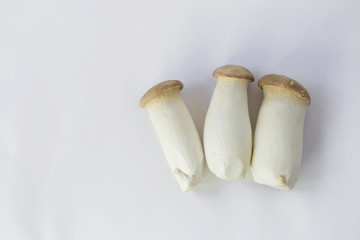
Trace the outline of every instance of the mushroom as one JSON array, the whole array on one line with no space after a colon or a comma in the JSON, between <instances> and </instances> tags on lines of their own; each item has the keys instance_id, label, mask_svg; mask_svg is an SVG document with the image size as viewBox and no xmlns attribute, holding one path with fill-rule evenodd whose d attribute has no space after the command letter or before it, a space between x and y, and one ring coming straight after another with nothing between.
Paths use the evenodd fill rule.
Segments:
<instances>
[{"instance_id":1,"label":"mushroom","mask_svg":"<svg viewBox=\"0 0 360 240\"><path fill-rule=\"evenodd\" d=\"M249 116L247 91L248 83L254 80L252 73L244 67L233 65L226 65L216 69L213 73L213 77L217 77L217 82L208 110L205 121L204 130L204 145L206 161L210 171L220 178L225 180L238 179L242 179L246 174L250 165L252 145L252 133L250 120Z\"/></svg>"},{"instance_id":2,"label":"mushroom","mask_svg":"<svg viewBox=\"0 0 360 240\"><path fill-rule=\"evenodd\" d=\"M311 101L309 93L301 84L294 80L285 76L281 75L270 74L263 77L258 81L258 86L263 89L264 96L259 113L254 136L254 145L252 161L252 171L255 182L267 185L275 188L288 190L293 188L297 180L299 173L302 155L302 148L304 120L307 108Z\"/></svg>"},{"instance_id":3,"label":"mushroom","mask_svg":"<svg viewBox=\"0 0 360 240\"><path fill-rule=\"evenodd\" d=\"M170 80L159 83L146 92L140 101L140 107L146 108L160 141L163 150L169 164L171 170L183 191L186 191L201 181L204 159L204 155L202 145L197 130L190 114L181 96L180 91L183 87L182 82L175 80Z\"/></svg>"}]
</instances>

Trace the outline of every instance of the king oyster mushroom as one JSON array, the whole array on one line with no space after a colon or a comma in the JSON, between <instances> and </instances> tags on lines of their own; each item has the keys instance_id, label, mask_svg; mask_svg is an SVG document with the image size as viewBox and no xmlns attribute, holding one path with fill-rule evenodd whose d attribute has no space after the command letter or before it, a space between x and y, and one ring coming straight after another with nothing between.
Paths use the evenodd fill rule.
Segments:
<instances>
[{"instance_id":1,"label":"king oyster mushroom","mask_svg":"<svg viewBox=\"0 0 360 240\"><path fill-rule=\"evenodd\" d=\"M258 86L262 88L264 96L259 113L255 130L252 163L252 171L255 182L280 189L292 189L298 178L302 155L302 148L304 120L307 108L310 103L310 96L308 92L301 84L294 80L282 75L269 74L259 80Z\"/></svg>"},{"instance_id":2,"label":"king oyster mushroom","mask_svg":"<svg viewBox=\"0 0 360 240\"><path fill-rule=\"evenodd\" d=\"M213 73L213 77L217 77L217 82L209 107L206 117L204 128L204 146L207 164L210 170L218 177L225 180L236 179L242 179L246 174L250 165L252 145L252 133L248 107L248 100L247 91L248 83L254 80L252 73L244 67L233 65L226 65L216 69Z\"/></svg>"},{"instance_id":3,"label":"king oyster mushroom","mask_svg":"<svg viewBox=\"0 0 360 240\"><path fill-rule=\"evenodd\" d=\"M146 108L160 141L164 153L170 166L171 170L183 191L187 191L192 187L200 182L202 176L202 172L204 160L204 155L202 145L197 130L190 114L181 96L180 91L183 87L182 82L175 80L169 80L157 84L145 93L140 102L140 107Z\"/></svg>"}]
</instances>

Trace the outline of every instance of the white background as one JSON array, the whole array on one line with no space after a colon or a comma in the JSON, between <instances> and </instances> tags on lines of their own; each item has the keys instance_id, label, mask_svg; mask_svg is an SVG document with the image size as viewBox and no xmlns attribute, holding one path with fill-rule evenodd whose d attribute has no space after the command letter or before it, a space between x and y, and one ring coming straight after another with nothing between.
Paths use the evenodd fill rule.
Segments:
<instances>
[{"instance_id":1,"label":"white background","mask_svg":"<svg viewBox=\"0 0 360 240\"><path fill-rule=\"evenodd\" d=\"M0 239L8 240L15 239L201 239L360 239L360 153L359 67L360 59L360 1L253 1L172 1L164 0L140 1L100 0L96 1L80 0L9 1L3 0L0 4ZM137 105L141 97L152 85L164 80L179 79L185 84L182 95L193 117L200 134L215 82L211 71L224 64L235 64L247 67L257 79L268 73L284 74L301 82L310 92L312 99L305 121L303 162L299 181L292 191L279 191L252 182L251 172L244 181L223 181L214 177L206 168L202 183L190 191L182 193L170 171L155 132L146 111ZM254 126L263 95L254 82L249 85L249 103L251 119Z\"/></svg>"}]
</instances>

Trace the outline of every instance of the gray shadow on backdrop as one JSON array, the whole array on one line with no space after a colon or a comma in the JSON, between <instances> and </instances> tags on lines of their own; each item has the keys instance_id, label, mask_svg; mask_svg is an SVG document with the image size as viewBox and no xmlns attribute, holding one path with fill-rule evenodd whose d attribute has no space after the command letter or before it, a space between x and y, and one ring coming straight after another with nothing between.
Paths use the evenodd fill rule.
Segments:
<instances>
[{"instance_id":1,"label":"gray shadow on backdrop","mask_svg":"<svg viewBox=\"0 0 360 240\"><path fill-rule=\"evenodd\" d=\"M188 108L189 112L190 112L200 136L200 139L203 140L203 129L206 115L208 106L209 97L205 87L201 84L197 83L188 87L185 84L182 94L185 103ZM207 81L201 81L203 83Z\"/></svg>"}]
</instances>

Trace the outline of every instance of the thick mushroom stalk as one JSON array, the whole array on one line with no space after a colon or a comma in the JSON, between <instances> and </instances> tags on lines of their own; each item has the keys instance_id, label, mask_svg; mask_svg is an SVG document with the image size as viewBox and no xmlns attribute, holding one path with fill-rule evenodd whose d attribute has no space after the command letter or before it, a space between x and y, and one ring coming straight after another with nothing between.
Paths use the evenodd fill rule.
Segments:
<instances>
[{"instance_id":1,"label":"thick mushroom stalk","mask_svg":"<svg viewBox=\"0 0 360 240\"><path fill-rule=\"evenodd\" d=\"M272 74L265 76L259 80L258 84L263 90L264 98L258 116L254 138L254 145L252 161L252 171L255 182L280 189L292 189L297 180L299 173L302 155L302 148L304 120L307 108L310 103L310 96L306 89L299 83L292 79L285 76Z\"/></svg>"},{"instance_id":2,"label":"thick mushroom stalk","mask_svg":"<svg viewBox=\"0 0 360 240\"><path fill-rule=\"evenodd\" d=\"M213 76L217 78L217 82L209 107L206 117L204 128L204 146L207 164L210 170L218 177L225 180L238 179L242 179L246 174L250 165L252 145L252 136L251 125L249 117L247 91L248 83L254 80L253 74L245 68L233 65L226 65L217 69L213 72Z\"/></svg>"},{"instance_id":3,"label":"thick mushroom stalk","mask_svg":"<svg viewBox=\"0 0 360 240\"><path fill-rule=\"evenodd\" d=\"M183 191L186 191L201 181L204 159L204 155L202 145L196 128L189 112L181 96L180 91L183 87L182 82L175 80L170 80L158 84L151 88L142 98L140 102L140 107L145 107L150 117L158 136L164 153L170 166L171 170Z\"/></svg>"}]
</instances>

